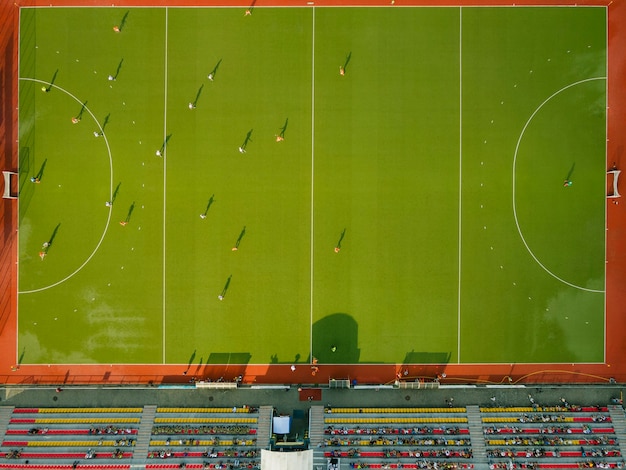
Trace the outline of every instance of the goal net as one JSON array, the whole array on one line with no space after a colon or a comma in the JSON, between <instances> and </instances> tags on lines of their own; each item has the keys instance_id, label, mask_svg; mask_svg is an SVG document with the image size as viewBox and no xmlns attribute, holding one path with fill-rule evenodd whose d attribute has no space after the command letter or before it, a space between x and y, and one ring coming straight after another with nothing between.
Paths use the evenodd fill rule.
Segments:
<instances>
[{"instance_id":1,"label":"goal net","mask_svg":"<svg viewBox=\"0 0 626 470\"><path fill-rule=\"evenodd\" d=\"M621 170L613 169L607 172L607 198L617 198L621 197L618 188L618 181Z\"/></svg>"}]
</instances>

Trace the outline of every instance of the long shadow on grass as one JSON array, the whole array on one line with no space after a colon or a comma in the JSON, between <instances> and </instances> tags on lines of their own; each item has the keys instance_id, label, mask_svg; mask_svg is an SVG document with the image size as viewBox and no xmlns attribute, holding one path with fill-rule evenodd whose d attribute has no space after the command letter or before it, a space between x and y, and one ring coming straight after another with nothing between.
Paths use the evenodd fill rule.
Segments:
<instances>
[{"instance_id":1,"label":"long shadow on grass","mask_svg":"<svg viewBox=\"0 0 626 470\"><path fill-rule=\"evenodd\" d=\"M360 351L358 347L358 324L353 317L345 313L334 313L320 320L313 325L313 356L321 363L359 363Z\"/></svg>"}]
</instances>

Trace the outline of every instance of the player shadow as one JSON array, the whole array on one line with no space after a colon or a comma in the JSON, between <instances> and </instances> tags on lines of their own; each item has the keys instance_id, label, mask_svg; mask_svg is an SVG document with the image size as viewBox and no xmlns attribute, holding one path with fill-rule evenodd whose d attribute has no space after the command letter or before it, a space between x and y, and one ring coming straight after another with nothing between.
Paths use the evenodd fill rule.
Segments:
<instances>
[{"instance_id":1,"label":"player shadow","mask_svg":"<svg viewBox=\"0 0 626 470\"><path fill-rule=\"evenodd\" d=\"M219 296L218 295L219 300L223 300L224 299L229 288L232 277L232 274L231 274L226 281L226 282Z\"/></svg>"},{"instance_id":2,"label":"player shadow","mask_svg":"<svg viewBox=\"0 0 626 470\"><path fill-rule=\"evenodd\" d=\"M194 100L191 107L194 108L196 107L204 85L203 83L198 90Z\"/></svg>"},{"instance_id":3,"label":"player shadow","mask_svg":"<svg viewBox=\"0 0 626 470\"><path fill-rule=\"evenodd\" d=\"M43 162L41 166L36 175L32 178L31 177L31 181L35 182L39 182L42 180L47 162L47 157Z\"/></svg>"},{"instance_id":4,"label":"player shadow","mask_svg":"<svg viewBox=\"0 0 626 470\"><path fill-rule=\"evenodd\" d=\"M120 186L121 186L121 182L119 182L116 187L112 195L112 197L110 202L112 205L115 201L119 192Z\"/></svg>"},{"instance_id":5,"label":"player shadow","mask_svg":"<svg viewBox=\"0 0 626 470\"><path fill-rule=\"evenodd\" d=\"M194 375L198 375L203 365L203 357L201 357L194 373L196 374Z\"/></svg>"},{"instance_id":6,"label":"player shadow","mask_svg":"<svg viewBox=\"0 0 626 470\"><path fill-rule=\"evenodd\" d=\"M565 179L566 181L570 181L575 168L575 162L574 162L567 175Z\"/></svg>"},{"instance_id":7,"label":"player shadow","mask_svg":"<svg viewBox=\"0 0 626 470\"><path fill-rule=\"evenodd\" d=\"M53 243L57 235L61 224L59 222L55 227L48 241L48 245L51 246Z\"/></svg>"},{"instance_id":8,"label":"player shadow","mask_svg":"<svg viewBox=\"0 0 626 470\"><path fill-rule=\"evenodd\" d=\"M340 235L339 239L335 247L335 251L338 252L341 248L342 242L345 236L346 232L346 228L344 228Z\"/></svg>"},{"instance_id":9,"label":"player shadow","mask_svg":"<svg viewBox=\"0 0 626 470\"><path fill-rule=\"evenodd\" d=\"M24 347L18 359L17 364L18 366L21 365L24 359L26 348Z\"/></svg>"},{"instance_id":10,"label":"player shadow","mask_svg":"<svg viewBox=\"0 0 626 470\"><path fill-rule=\"evenodd\" d=\"M244 226L238 237L234 246L232 249L233 251L237 251L239 248L241 242L246 233L246 226Z\"/></svg>"},{"instance_id":11,"label":"player shadow","mask_svg":"<svg viewBox=\"0 0 626 470\"><path fill-rule=\"evenodd\" d=\"M186 375L190 368L196 356L197 349L196 351L195 348L191 355L188 362L187 367L183 374Z\"/></svg>"},{"instance_id":12,"label":"player shadow","mask_svg":"<svg viewBox=\"0 0 626 470\"><path fill-rule=\"evenodd\" d=\"M213 194L208 201L207 205L204 212L201 214L201 218L205 219L211 207L214 202L214 194Z\"/></svg>"},{"instance_id":13,"label":"player shadow","mask_svg":"<svg viewBox=\"0 0 626 470\"><path fill-rule=\"evenodd\" d=\"M103 133L110 120L110 113L108 113L105 117L105 118L101 127L101 130Z\"/></svg>"},{"instance_id":14,"label":"player shadow","mask_svg":"<svg viewBox=\"0 0 626 470\"><path fill-rule=\"evenodd\" d=\"M344 73L348 72L347 71L347 68L349 63L351 59L351 55L352 55L351 51L350 51L347 56L345 62L343 66Z\"/></svg>"},{"instance_id":15,"label":"player shadow","mask_svg":"<svg viewBox=\"0 0 626 470\"><path fill-rule=\"evenodd\" d=\"M239 148L240 153L244 153L246 152L246 148L249 142L251 142L251 135L253 131L253 129L252 129L247 133L243 143L242 144Z\"/></svg>"},{"instance_id":16,"label":"player shadow","mask_svg":"<svg viewBox=\"0 0 626 470\"><path fill-rule=\"evenodd\" d=\"M79 121L81 120L83 115L86 108L87 101L86 101L82 103L79 113L78 113L75 118L78 122Z\"/></svg>"},{"instance_id":17,"label":"player shadow","mask_svg":"<svg viewBox=\"0 0 626 470\"><path fill-rule=\"evenodd\" d=\"M50 248L51 248L56 237L60 226L60 222L54 229L51 235L48 240L44 243L42 249L39 254L39 255L42 259L43 260L45 256L49 253Z\"/></svg>"},{"instance_id":18,"label":"player shadow","mask_svg":"<svg viewBox=\"0 0 626 470\"><path fill-rule=\"evenodd\" d=\"M279 141L283 141L285 137L285 133L288 125L288 118L286 118L286 120L284 124L281 128L276 140Z\"/></svg>"},{"instance_id":19,"label":"player shadow","mask_svg":"<svg viewBox=\"0 0 626 470\"><path fill-rule=\"evenodd\" d=\"M172 134L168 134L164 140L161 147L160 148L156 153L157 156L163 156L164 153L166 148L169 141L172 136Z\"/></svg>"},{"instance_id":20,"label":"player shadow","mask_svg":"<svg viewBox=\"0 0 626 470\"><path fill-rule=\"evenodd\" d=\"M253 0L247 10L251 13L253 10L257 1L258 0Z\"/></svg>"},{"instance_id":21,"label":"player shadow","mask_svg":"<svg viewBox=\"0 0 626 470\"><path fill-rule=\"evenodd\" d=\"M44 89L45 92L50 92L53 86L58 74L59 69L56 69L52 77L52 78L48 84Z\"/></svg>"},{"instance_id":22,"label":"player shadow","mask_svg":"<svg viewBox=\"0 0 626 470\"><path fill-rule=\"evenodd\" d=\"M126 23L128 15L129 15L129 11L130 10L126 11L119 24L118 29L120 32L122 31Z\"/></svg>"},{"instance_id":23,"label":"player shadow","mask_svg":"<svg viewBox=\"0 0 626 470\"><path fill-rule=\"evenodd\" d=\"M122 58L119 63L116 70L115 74L112 76L114 81L115 80L118 78L118 77L121 70L124 59Z\"/></svg>"},{"instance_id":24,"label":"player shadow","mask_svg":"<svg viewBox=\"0 0 626 470\"><path fill-rule=\"evenodd\" d=\"M133 202L129 208L125 219L123 220L125 221L120 222L121 225L125 225L129 223L133 212L135 207L135 202Z\"/></svg>"},{"instance_id":25,"label":"player shadow","mask_svg":"<svg viewBox=\"0 0 626 470\"><path fill-rule=\"evenodd\" d=\"M219 67L222 61L221 57L207 77L209 80L213 81L217 73Z\"/></svg>"},{"instance_id":26,"label":"player shadow","mask_svg":"<svg viewBox=\"0 0 626 470\"><path fill-rule=\"evenodd\" d=\"M101 126L99 131L95 131L94 134L97 137L104 135L104 131L110 120L110 113L108 113L105 117L103 122Z\"/></svg>"}]
</instances>

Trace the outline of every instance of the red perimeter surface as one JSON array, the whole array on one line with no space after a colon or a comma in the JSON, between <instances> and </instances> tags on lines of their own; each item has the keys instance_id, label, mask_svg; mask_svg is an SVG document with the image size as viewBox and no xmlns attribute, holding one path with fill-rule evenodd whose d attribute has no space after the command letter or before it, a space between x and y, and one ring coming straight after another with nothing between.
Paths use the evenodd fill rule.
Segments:
<instances>
[{"instance_id":1,"label":"red perimeter surface","mask_svg":"<svg viewBox=\"0 0 626 470\"><path fill-rule=\"evenodd\" d=\"M231 379L241 375L244 383L327 383L330 378L350 378L362 383L390 383L398 378L411 381L419 377L429 381L438 377L443 384L478 383L539 383L608 382L612 377L618 382L626 382L626 289L623 284L626 277L626 203L617 205L607 200L606 344L606 364L591 364L419 365L332 365L318 364L314 375L309 365L298 365L294 371L287 365L272 365L210 366L203 368L203 377ZM185 365L95 365L91 366L61 365L27 365L16 367L17 251L17 201L3 200L0 204L0 383L23 384L65 383L72 384L111 384L188 382L195 371L183 376ZM119 0L112 3L96 0L1 0L0 5L0 42L4 54L0 60L0 157L3 169L17 170L17 68L19 7L24 6L174 6L234 6L227 0ZM608 34L609 44L607 169L615 162L619 168L626 164L623 154L626 141L626 97L623 79L626 75L626 2L619 0L589 0L576 3L554 0L523 0L513 5L599 5L608 7ZM454 0L444 2L421 0L394 0L394 7L414 5L439 6L512 5L494 0L474 0L470 3ZM315 6L390 6L392 0L315 0ZM257 0L239 7L243 10L268 6L305 6L313 4L304 0Z\"/></svg>"}]
</instances>

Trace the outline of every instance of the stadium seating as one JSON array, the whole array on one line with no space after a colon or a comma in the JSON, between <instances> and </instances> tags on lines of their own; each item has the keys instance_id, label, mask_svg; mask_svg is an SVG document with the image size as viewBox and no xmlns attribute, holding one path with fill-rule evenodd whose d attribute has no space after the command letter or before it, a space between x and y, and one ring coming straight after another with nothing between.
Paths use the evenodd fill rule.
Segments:
<instances>
[{"instance_id":1,"label":"stadium seating","mask_svg":"<svg viewBox=\"0 0 626 470\"><path fill-rule=\"evenodd\" d=\"M486 452L491 469L537 468L552 469L583 468L622 468L624 463L608 409L604 407L591 407L565 406L543 407L534 405L527 407L503 407L481 408L481 412Z\"/></svg>"},{"instance_id":2,"label":"stadium seating","mask_svg":"<svg viewBox=\"0 0 626 470\"><path fill-rule=\"evenodd\" d=\"M258 409L243 406L228 408L158 408L155 417L147 456L148 460L167 460L162 463L149 463L145 468L176 468L183 462L187 468L258 468L260 464L260 455L257 447Z\"/></svg>"},{"instance_id":3,"label":"stadium seating","mask_svg":"<svg viewBox=\"0 0 626 470\"><path fill-rule=\"evenodd\" d=\"M319 408L319 424L315 426L320 439L314 449L318 463L341 459L342 468L458 470L481 469L488 465L491 470L583 469L590 468L622 469L624 462L610 412L606 407L538 406L526 407L368 408ZM12 410L0 449L0 469L70 470L78 462L78 468L96 470L124 470L137 467L156 470L177 468L227 470L242 469L257 470L260 466L260 451L267 443L258 443L260 410L251 407L167 408L153 406L144 408L16 408ZM614 415L617 423L622 417Z\"/></svg>"},{"instance_id":4,"label":"stadium seating","mask_svg":"<svg viewBox=\"0 0 626 470\"><path fill-rule=\"evenodd\" d=\"M436 462L437 468L448 470L473 468L473 453L469 434L468 421L465 408L447 407L449 408L326 408L324 422L324 456L329 459L340 458L347 460L351 468L423 468Z\"/></svg>"},{"instance_id":5,"label":"stadium seating","mask_svg":"<svg viewBox=\"0 0 626 470\"><path fill-rule=\"evenodd\" d=\"M143 408L14 408L0 448L0 458L15 462L4 468L17 468L27 460L31 466L23 468L71 468L75 462L81 462L81 469L87 464L95 469L119 469L130 468L129 464L119 462L132 460Z\"/></svg>"}]
</instances>

